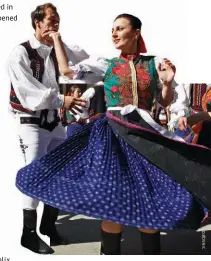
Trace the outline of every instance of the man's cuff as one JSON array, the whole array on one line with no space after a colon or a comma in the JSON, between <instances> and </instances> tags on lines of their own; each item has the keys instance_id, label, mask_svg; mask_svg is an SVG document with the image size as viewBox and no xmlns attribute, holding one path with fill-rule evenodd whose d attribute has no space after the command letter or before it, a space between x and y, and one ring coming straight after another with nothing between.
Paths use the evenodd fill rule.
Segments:
<instances>
[{"instance_id":1,"label":"man's cuff","mask_svg":"<svg viewBox=\"0 0 211 261\"><path fill-rule=\"evenodd\" d=\"M64 95L63 94L59 94L58 99L58 108L62 108L64 104Z\"/></svg>"}]
</instances>

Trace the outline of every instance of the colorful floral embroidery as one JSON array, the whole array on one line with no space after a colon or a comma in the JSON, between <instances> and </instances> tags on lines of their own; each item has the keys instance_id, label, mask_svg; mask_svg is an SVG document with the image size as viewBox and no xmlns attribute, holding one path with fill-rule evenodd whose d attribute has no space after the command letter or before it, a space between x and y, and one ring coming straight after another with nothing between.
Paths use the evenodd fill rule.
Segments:
<instances>
[{"instance_id":1,"label":"colorful floral embroidery","mask_svg":"<svg viewBox=\"0 0 211 261\"><path fill-rule=\"evenodd\" d=\"M133 104L132 82L131 71L129 64L129 60L133 59L136 72L137 82L138 104L140 108L146 109L150 110L151 109L155 93L157 82L157 76L155 68L154 61L153 57L147 56L141 56L137 57L129 56L131 57L123 56L119 57L121 58L114 58L109 61L109 67L104 78L107 107L124 106L129 104Z\"/></svg>"}]
</instances>

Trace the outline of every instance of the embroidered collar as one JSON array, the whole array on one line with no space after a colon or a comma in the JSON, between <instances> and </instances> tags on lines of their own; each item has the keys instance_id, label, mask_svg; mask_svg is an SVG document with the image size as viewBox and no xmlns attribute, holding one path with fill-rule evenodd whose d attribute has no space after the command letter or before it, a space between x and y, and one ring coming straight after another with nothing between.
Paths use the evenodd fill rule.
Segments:
<instances>
[{"instance_id":1,"label":"embroidered collar","mask_svg":"<svg viewBox=\"0 0 211 261\"><path fill-rule=\"evenodd\" d=\"M142 56L139 54L130 55L126 54L121 54L120 57L121 59L128 60L128 61L131 60L135 61L136 60Z\"/></svg>"}]
</instances>

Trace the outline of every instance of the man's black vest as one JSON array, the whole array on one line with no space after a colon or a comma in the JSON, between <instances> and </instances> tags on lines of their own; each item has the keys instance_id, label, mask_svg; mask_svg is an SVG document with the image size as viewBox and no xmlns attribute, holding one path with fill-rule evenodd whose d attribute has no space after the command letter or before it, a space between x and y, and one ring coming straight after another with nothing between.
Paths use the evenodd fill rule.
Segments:
<instances>
[{"instance_id":1,"label":"man's black vest","mask_svg":"<svg viewBox=\"0 0 211 261\"><path fill-rule=\"evenodd\" d=\"M33 75L38 81L42 83L42 79L44 72L44 59L38 54L37 50L32 48L29 41L20 44L26 49L29 59L31 62L30 68L32 69ZM10 99L10 103L12 107L16 110L34 115L37 112L35 112L23 107L20 101L17 97L13 87L11 83ZM58 112L56 109L55 112L54 119L55 117L54 123L50 124L53 127L47 127L48 123L47 122L48 109L45 109L41 111L40 120L42 121L43 116L44 118L44 126L39 126L46 128L50 130L56 128L53 126L57 126L59 121ZM56 57L55 50L53 47L50 56L53 61L55 69L56 78L57 84L58 82L59 76L59 72L58 63Z\"/></svg>"}]
</instances>

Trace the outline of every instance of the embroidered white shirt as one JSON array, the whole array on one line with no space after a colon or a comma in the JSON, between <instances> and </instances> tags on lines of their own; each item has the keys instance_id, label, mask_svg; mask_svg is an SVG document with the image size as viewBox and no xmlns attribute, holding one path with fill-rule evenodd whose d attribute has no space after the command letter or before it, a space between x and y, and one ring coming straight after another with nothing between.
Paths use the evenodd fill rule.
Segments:
<instances>
[{"instance_id":1,"label":"embroidered white shirt","mask_svg":"<svg viewBox=\"0 0 211 261\"><path fill-rule=\"evenodd\" d=\"M191 84L179 84L175 87L174 92L174 97L175 97L174 101L171 105L169 109L169 110L171 114L171 119L168 124L169 128L172 130L178 127L178 121L181 117L185 116L185 112L189 110L190 106L191 98ZM211 88L211 84L207 84L208 89Z\"/></svg>"}]
</instances>

